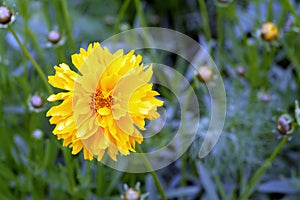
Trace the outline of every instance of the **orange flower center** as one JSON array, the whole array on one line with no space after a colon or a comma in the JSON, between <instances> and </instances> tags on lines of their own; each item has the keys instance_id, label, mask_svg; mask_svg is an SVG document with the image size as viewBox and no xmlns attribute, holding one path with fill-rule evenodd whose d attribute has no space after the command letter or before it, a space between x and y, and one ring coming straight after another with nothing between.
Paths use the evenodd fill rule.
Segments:
<instances>
[{"instance_id":1,"label":"orange flower center","mask_svg":"<svg viewBox=\"0 0 300 200\"><path fill-rule=\"evenodd\" d=\"M95 111L96 113L97 111L97 110L101 108L106 107L110 108L112 104L113 100L111 95L110 95L107 97L105 97L100 89L97 89L96 92L91 95L91 101L90 105L91 109Z\"/></svg>"}]
</instances>

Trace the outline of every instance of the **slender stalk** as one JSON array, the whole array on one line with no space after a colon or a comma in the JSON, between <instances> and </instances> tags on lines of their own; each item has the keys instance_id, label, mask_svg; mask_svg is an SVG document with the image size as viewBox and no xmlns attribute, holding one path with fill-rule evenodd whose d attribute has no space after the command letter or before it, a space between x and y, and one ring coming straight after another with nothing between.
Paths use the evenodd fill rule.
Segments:
<instances>
[{"instance_id":1,"label":"slender stalk","mask_svg":"<svg viewBox=\"0 0 300 200\"><path fill-rule=\"evenodd\" d=\"M290 3L290 0L286 0L285 2L286 2L288 7L296 21L297 24L300 25L300 21L299 14L298 16L296 9L295 11L295 7Z\"/></svg>"},{"instance_id":2,"label":"slender stalk","mask_svg":"<svg viewBox=\"0 0 300 200\"><path fill-rule=\"evenodd\" d=\"M62 0L61 3L63 14L63 15L65 19L66 30L70 46L71 46L72 50L72 51L76 52L76 47L72 34L71 26L71 22L69 14L67 5L66 0Z\"/></svg>"},{"instance_id":3,"label":"slender stalk","mask_svg":"<svg viewBox=\"0 0 300 200\"><path fill-rule=\"evenodd\" d=\"M198 0L199 8L200 6L200 11L202 19L204 31L205 35L207 40L211 41L211 31L209 23L209 19L207 11L207 8L204 0Z\"/></svg>"},{"instance_id":4,"label":"slender stalk","mask_svg":"<svg viewBox=\"0 0 300 200\"><path fill-rule=\"evenodd\" d=\"M63 52L62 46L58 46L56 49L56 53L59 60L59 62L66 62L66 58L64 53Z\"/></svg>"},{"instance_id":5,"label":"slender stalk","mask_svg":"<svg viewBox=\"0 0 300 200\"><path fill-rule=\"evenodd\" d=\"M280 142L277 146L276 148L271 155L265 162L256 172L248 184L248 186L245 191L241 194L240 200L243 200L248 199L248 198L251 194L252 193L254 188L258 182L260 178L267 169L271 164L274 159L283 147L286 142L287 142L288 138L286 135Z\"/></svg>"},{"instance_id":6,"label":"slender stalk","mask_svg":"<svg viewBox=\"0 0 300 200\"><path fill-rule=\"evenodd\" d=\"M16 33L13 28L12 28L9 24L8 29L12 34L15 39L25 55L31 62L38 73L43 82L47 89L49 93L52 93L52 90L50 86L47 81L47 79L42 69L30 54L28 50L26 48L22 43Z\"/></svg>"},{"instance_id":7,"label":"slender stalk","mask_svg":"<svg viewBox=\"0 0 300 200\"><path fill-rule=\"evenodd\" d=\"M31 28L29 27L28 23L30 15L29 11L28 13L28 8L29 0L18 0L18 4L20 9L20 14L22 15L23 19L24 28L25 36L24 43L25 45L27 41L25 40L28 38L32 40L32 45L33 43L35 50L37 51L39 58L43 61L41 62L46 63L45 57L39 44L36 38L33 33Z\"/></svg>"},{"instance_id":8,"label":"slender stalk","mask_svg":"<svg viewBox=\"0 0 300 200\"><path fill-rule=\"evenodd\" d=\"M48 64L46 59L45 58L44 54L35 36L33 32L27 27L27 31L26 29L28 35L31 40L33 45L37 52L39 57L44 64L45 62L47 67L48 66L50 65Z\"/></svg>"},{"instance_id":9,"label":"slender stalk","mask_svg":"<svg viewBox=\"0 0 300 200\"><path fill-rule=\"evenodd\" d=\"M154 180L154 181L162 200L167 200L165 193L161 184L156 173L153 168L151 164L147 158L143 153L143 152L139 146L136 146L136 150L140 153L142 153L142 156L145 162L146 166L150 172Z\"/></svg>"},{"instance_id":10,"label":"slender stalk","mask_svg":"<svg viewBox=\"0 0 300 200\"><path fill-rule=\"evenodd\" d=\"M274 0L270 0L269 5L271 6L268 6L267 17L267 21L272 21L273 17L273 6L272 5L274 4Z\"/></svg>"},{"instance_id":11,"label":"slender stalk","mask_svg":"<svg viewBox=\"0 0 300 200\"><path fill-rule=\"evenodd\" d=\"M74 169L74 165L72 163L71 159L70 152L68 152L68 149L64 148L62 150L66 164L67 172L69 183L69 191L72 195L75 191L75 186ZM75 196L71 196L74 198L75 198Z\"/></svg>"},{"instance_id":12,"label":"slender stalk","mask_svg":"<svg viewBox=\"0 0 300 200\"><path fill-rule=\"evenodd\" d=\"M187 159L187 155L185 154L183 154L181 158L181 166L180 170L181 176L181 186L186 186L187 182L186 173ZM190 100L194 90L193 89L189 87L190 88L187 88L186 94L185 103L182 110L183 114L187 111L190 104ZM185 133L181 133L181 137L183 138L185 137ZM183 149L184 144L184 141L182 138L182 142L181 144ZM184 121L181 123L185 124L186 122ZM182 199L186 199L185 197Z\"/></svg>"},{"instance_id":13,"label":"slender stalk","mask_svg":"<svg viewBox=\"0 0 300 200\"><path fill-rule=\"evenodd\" d=\"M142 27L146 27L147 25L145 18L144 13L141 2L139 1L141 0L134 0L135 5L137 12L138 15L140 20L140 23Z\"/></svg>"},{"instance_id":14,"label":"slender stalk","mask_svg":"<svg viewBox=\"0 0 300 200\"><path fill-rule=\"evenodd\" d=\"M223 22L223 8L218 7L217 10L217 44L218 42L217 56L218 56L217 63L218 61L217 65L221 67L223 66L222 60L222 56L224 52L224 45L223 47L224 38L223 33L224 35Z\"/></svg>"},{"instance_id":15,"label":"slender stalk","mask_svg":"<svg viewBox=\"0 0 300 200\"><path fill-rule=\"evenodd\" d=\"M105 185L106 184L104 179L103 178L105 175L104 167L103 165L99 165L99 168L97 168L96 177L97 177L96 179L97 185L96 190L96 194L99 196L104 196L104 193L105 189L103 188L106 188Z\"/></svg>"},{"instance_id":16,"label":"slender stalk","mask_svg":"<svg viewBox=\"0 0 300 200\"><path fill-rule=\"evenodd\" d=\"M120 26L120 24L123 18L126 11L131 0L125 0L122 5L119 12L118 17L114 26L114 31L115 35L117 33Z\"/></svg>"},{"instance_id":17,"label":"slender stalk","mask_svg":"<svg viewBox=\"0 0 300 200\"><path fill-rule=\"evenodd\" d=\"M219 177L217 175L213 175L214 180L216 184L216 186L218 190L222 200L227 200L226 192L225 191L224 186L223 186L221 181Z\"/></svg>"},{"instance_id":18,"label":"slender stalk","mask_svg":"<svg viewBox=\"0 0 300 200\"><path fill-rule=\"evenodd\" d=\"M47 0L42 0L42 8L44 16L47 26L48 30L51 30L52 28L52 21L49 13L48 2Z\"/></svg>"}]
</instances>

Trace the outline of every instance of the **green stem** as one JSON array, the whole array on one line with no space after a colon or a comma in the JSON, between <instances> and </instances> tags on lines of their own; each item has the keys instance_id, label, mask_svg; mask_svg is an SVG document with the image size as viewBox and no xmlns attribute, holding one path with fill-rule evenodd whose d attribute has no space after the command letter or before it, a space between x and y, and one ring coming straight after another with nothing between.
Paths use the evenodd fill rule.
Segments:
<instances>
[{"instance_id":1,"label":"green stem","mask_svg":"<svg viewBox=\"0 0 300 200\"><path fill-rule=\"evenodd\" d=\"M187 182L186 174L187 158L186 154L183 154L181 158L181 166L180 170L181 176L181 185L182 187L186 186ZM186 89L189 91L186 91L186 98L185 103L182 111L184 115L188 109L188 108L190 104L190 100L194 90L190 87ZM185 133L182 133L182 138L186 138ZM184 140L183 139L181 144L183 149L184 145ZM184 124L185 124L185 121L181 122Z\"/></svg>"},{"instance_id":2,"label":"green stem","mask_svg":"<svg viewBox=\"0 0 300 200\"><path fill-rule=\"evenodd\" d=\"M296 21L297 25L300 26L300 21L299 14L298 16L296 9L295 11L295 7L290 3L290 0L286 0L285 2L286 2L288 7Z\"/></svg>"},{"instance_id":3,"label":"green stem","mask_svg":"<svg viewBox=\"0 0 300 200\"><path fill-rule=\"evenodd\" d=\"M264 165L261 166L256 172L248 184L248 186L246 190L241 194L240 200L243 200L248 199L248 198L251 194L253 191L253 190L260 178L267 169L271 164L274 159L283 147L286 142L287 142L288 138L286 135L280 142L269 158L265 161Z\"/></svg>"},{"instance_id":4,"label":"green stem","mask_svg":"<svg viewBox=\"0 0 300 200\"><path fill-rule=\"evenodd\" d=\"M224 31L223 26L223 8L218 7L217 10L217 44L218 42L217 56L218 56L217 63L218 61L217 65L222 67L222 56L224 52L223 51L223 39L224 39L223 35Z\"/></svg>"},{"instance_id":5,"label":"green stem","mask_svg":"<svg viewBox=\"0 0 300 200\"><path fill-rule=\"evenodd\" d=\"M209 23L209 19L207 11L207 8L204 0L198 0L199 8L200 6L200 11L202 19L204 30L205 35L207 40L211 41L211 31Z\"/></svg>"},{"instance_id":6,"label":"green stem","mask_svg":"<svg viewBox=\"0 0 300 200\"><path fill-rule=\"evenodd\" d=\"M47 26L48 30L51 30L52 28L52 21L49 13L48 2L47 0L42 0L42 9L44 16Z\"/></svg>"},{"instance_id":7,"label":"green stem","mask_svg":"<svg viewBox=\"0 0 300 200\"><path fill-rule=\"evenodd\" d=\"M50 86L47 81L47 79L42 69L30 54L28 50L26 48L22 43L16 33L13 28L12 28L9 24L8 29L12 34L15 39L25 55L31 62L41 78L47 89L49 93L52 93L52 90Z\"/></svg>"},{"instance_id":8,"label":"green stem","mask_svg":"<svg viewBox=\"0 0 300 200\"><path fill-rule=\"evenodd\" d=\"M71 159L70 152L68 152L68 149L64 148L62 149L64 157L66 163L67 173L69 181L69 191L72 195L75 191L75 185L74 170L73 166L74 166L72 163ZM75 197L73 196L72 196L73 198Z\"/></svg>"},{"instance_id":9,"label":"green stem","mask_svg":"<svg viewBox=\"0 0 300 200\"><path fill-rule=\"evenodd\" d=\"M40 46L40 45L37 40L34 34L31 30L32 29L27 29L27 33L31 40L33 45L37 52L39 57L43 63L47 63L46 66L50 66L49 65L46 60L43 52Z\"/></svg>"},{"instance_id":10,"label":"green stem","mask_svg":"<svg viewBox=\"0 0 300 200\"><path fill-rule=\"evenodd\" d=\"M59 62L66 62L66 58L64 53L63 52L62 46L58 46L56 49L57 56L59 60Z\"/></svg>"},{"instance_id":11,"label":"green stem","mask_svg":"<svg viewBox=\"0 0 300 200\"><path fill-rule=\"evenodd\" d=\"M121 22L128 7L131 0L125 0L122 5L119 12L118 17L115 24L114 29L114 34L116 34L118 32L120 25Z\"/></svg>"},{"instance_id":12,"label":"green stem","mask_svg":"<svg viewBox=\"0 0 300 200\"><path fill-rule=\"evenodd\" d=\"M157 175L148 159L144 154L142 150L139 146L136 146L136 150L140 153L141 153L145 162L146 166L150 172L154 180L154 181L162 200L167 200L167 199L162 186L159 180Z\"/></svg>"},{"instance_id":13,"label":"green stem","mask_svg":"<svg viewBox=\"0 0 300 200\"><path fill-rule=\"evenodd\" d=\"M217 175L213 175L214 180L216 184L216 186L218 190L222 200L227 200L226 192L225 191L224 186L223 186L221 181L219 177Z\"/></svg>"},{"instance_id":14,"label":"green stem","mask_svg":"<svg viewBox=\"0 0 300 200\"><path fill-rule=\"evenodd\" d=\"M68 36L69 43L71 47L73 52L76 52L76 47L72 34L71 26L71 22L69 14L67 5L66 0L62 0L61 3L63 13L65 20L67 36Z\"/></svg>"},{"instance_id":15,"label":"green stem","mask_svg":"<svg viewBox=\"0 0 300 200\"><path fill-rule=\"evenodd\" d=\"M104 166L103 165L99 165L99 168L97 168L96 177L97 177L96 179L97 185L96 190L96 194L99 196L104 196L104 191L105 191L104 189L106 185L105 180L102 178L106 176L105 175Z\"/></svg>"},{"instance_id":16,"label":"green stem","mask_svg":"<svg viewBox=\"0 0 300 200\"><path fill-rule=\"evenodd\" d=\"M143 8L142 10L142 5L140 1L141 0L134 0L135 5L138 15L140 19L140 23L142 27L146 27L147 25L145 18Z\"/></svg>"}]
</instances>

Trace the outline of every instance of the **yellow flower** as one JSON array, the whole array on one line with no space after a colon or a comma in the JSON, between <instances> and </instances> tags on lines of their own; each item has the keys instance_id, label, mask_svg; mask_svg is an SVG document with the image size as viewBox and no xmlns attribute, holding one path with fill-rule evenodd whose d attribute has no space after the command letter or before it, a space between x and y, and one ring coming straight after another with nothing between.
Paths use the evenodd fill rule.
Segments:
<instances>
[{"instance_id":1,"label":"yellow flower","mask_svg":"<svg viewBox=\"0 0 300 200\"><path fill-rule=\"evenodd\" d=\"M48 101L52 102L62 100L61 104L53 107L47 112L47 116L51 116L50 123L56 125L53 133L59 139L64 139L63 145L72 148L72 154L76 154L83 150L85 159L92 160L95 155L100 162L105 152L116 162L116 155L128 155L130 151L134 152L136 142L140 144L144 140L140 130L145 130L145 119L152 120L158 118L157 107L163 105L163 101L159 100L154 97L160 94L152 89L152 84L149 83L153 73L152 67L141 64L142 58L140 55L135 56L133 50L127 54L123 54L123 50L119 50L113 54L106 48L102 48L99 43L89 44L87 51L81 48L79 54L72 55L72 62L79 72L72 71L68 65L62 64L54 67L56 71L55 76L49 76L49 83L55 87L66 91L57 94L53 94L48 97Z\"/></svg>"},{"instance_id":2,"label":"yellow flower","mask_svg":"<svg viewBox=\"0 0 300 200\"><path fill-rule=\"evenodd\" d=\"M279 35L279 31L276 25L270 22L267 22L263 24L261 28L261 37L265 40L270 42L275 40L277 39Z\"/></svg>"}]
</instances>

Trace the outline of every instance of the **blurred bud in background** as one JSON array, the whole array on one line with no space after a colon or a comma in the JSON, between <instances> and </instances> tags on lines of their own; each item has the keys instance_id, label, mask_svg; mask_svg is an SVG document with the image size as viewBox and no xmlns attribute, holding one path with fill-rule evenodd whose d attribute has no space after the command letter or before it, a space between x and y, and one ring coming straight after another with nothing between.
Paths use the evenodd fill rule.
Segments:
<instances>
[{"instance_id":1,"label":"blurred bud in background","mask_svg":"<svg viewBox=\"0 0 300 200\"><path fill-rule=\"evenodd\" d=\"M39 129L35 129L32 133L33 138L38 140L42 138L43 136L43 132Z\"/></svg>"},{"instance_id":2,"label":"blurred bud in background","mask_svg":"<svg viewBox=\"0 0 300 200\"><path fill-rule=\"evenodd\" d=\"M7 26L8 25L14 22L15 18L14 14L13 13L8 7L4 6L0 6L0 28L6 28Z\"/></svg>"},{"instance_id":3,"label":"blurred bud in background","mask_svg":"<svg viewBox=\"0 0 300 200\"><path fill-rule=\"evenodd\" d=\"M142 194L141 195L140 188L140 182L137 182L134 188L129 188L127 184L124 184L123 186L124 192L122 196L121 194L121 198L124 200L145 200L148 195L148 193Z\"/></svg>"},{"instance_id":4,"label":"blurred bud in background","mask_svg":"<svg viewBox=\"0 0 300 200\"><path fill-rule=\"evenodd\" d=\"M260 31L262 39L264 39L264 40L269 42L273 41L277 39L279 35L279 31L276 25L271 22L267 22L263 24Z\"/></svg>"},{"instance_id":5,"label":"blurred bud in background","mask_svg":"<svg viewBox=\"0 0 300 200\"><path fill-rule=\"evenodd\" d=\"M57 31L57 30L53 30L49 32L47 38L47 40L53 44L57 44L60 40L61 39L61 35L60 32Z\"/></svg>"},{"instance_id":6,"label":"blurred bud in background","mask_svg":"<svg viewBox=\"0 0 300 200\"><path fill-rule=\"evenodd\" d=\"M44 98L39 95L32 95L29 99L28 103L29 107L30 110L36 112L41 112L39 111L43 110L45 103Z\"/></svg>"},{"instance_id":7,"label":"blurred bud in background","mask_svg":"<svg viewBox=\"0 0 300 200\"><path fill-rule=\"evenodd\" d=\"M269 93L265 92L259 92L257 96L260 101L265 102L269 102L271 99L271 95Z\"/></svg>"},{"instance_id":8,"label":"blurred bud in background","mask_svg":"<svg viewBox=\"0 0 300 200\"><path fill-rule=\"evenodd\" d=\"M279 117L277 121L277 129L281 135L287 135L292 133L294 129L293 123L293 119L290 115L286 114L284 114L280 116Z\"/></svg>"},{"instance_id":9,"label":"blurred bud in background","mask_svg":"<svg viewBox=\"0 0 300 200\"><path fill-rule=\"evenodd\" d=\"M203 66L198 69L198 73L197 75L198 79L202 82L207 83L213 80L214 74L213 70L209 67L207 66Z\"/></svg>"},{"instance_id":10,"label":"blurred bud in background","mask_svg":"<svg viewBox=\"0 0 300 200\"><path fill-rule=\"evenodd\" d=\"M8 8L4 6L0 6L0 23L2 24L6 24L10 22L13 14L12 15L12 11L8 9Z\"/></svg>"},{"instance_id":11,"label":"blurred bud in background","mask_svg":"<svg viewBox=\"0 0 300 200\"><path fill-rule=\"evenodd\" d=\"M243 66L238 66L236 69L236 73L237 75L242 77L245 76L245 72L246 74L245 69Z\"/></svg>"}]
</instances>

